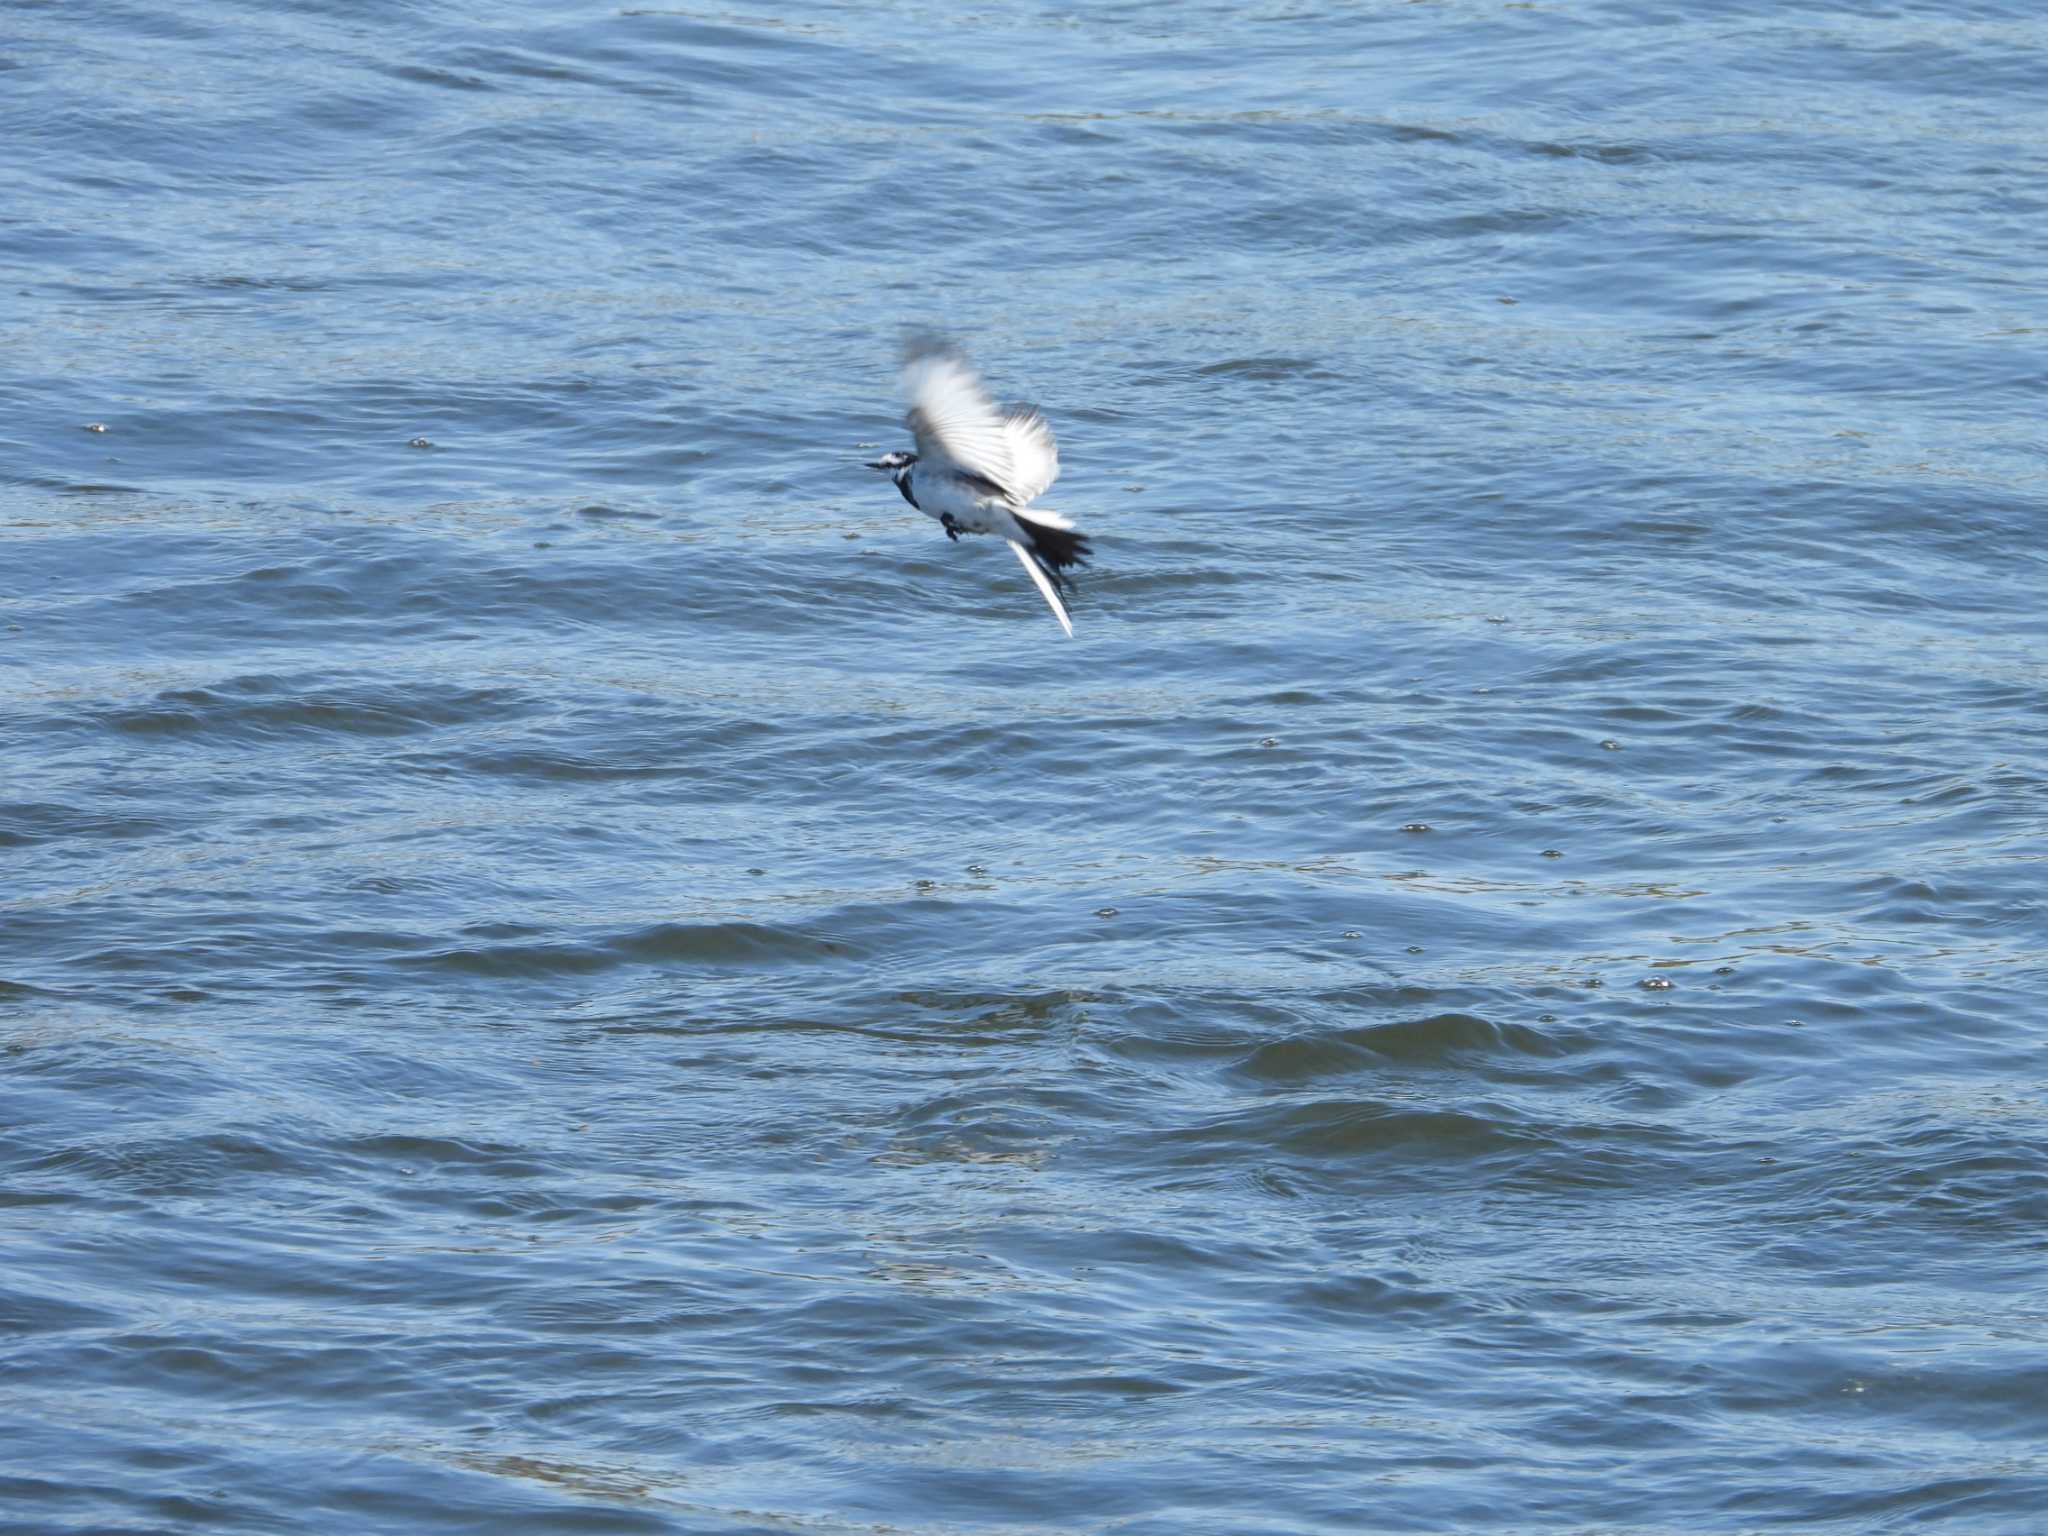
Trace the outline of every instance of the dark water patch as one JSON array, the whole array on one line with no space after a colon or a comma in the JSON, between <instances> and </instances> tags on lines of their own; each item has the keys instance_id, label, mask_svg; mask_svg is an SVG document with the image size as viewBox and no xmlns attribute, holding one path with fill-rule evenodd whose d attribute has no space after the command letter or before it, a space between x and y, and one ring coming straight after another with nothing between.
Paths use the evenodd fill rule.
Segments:
<instances>
[{"instance_id":1,"label":"dark water patch","mask_svg":"<svg viewBox=\"0 0 2048 1536\"><path fill-rule=\"evenodd\" d=\"M503 741L510 732L496 732L486 744L433 750L405 759L411 765L511 782L624 783L673 780L706 783L720 778L738 787L770 777L767 768L791 755L804 755L813 750L811 742L793 743L770 721L719 716L676 700L630 699L607 701L603 707L566 710L536 725L537 741Z\"/></svg>"},{"instance_id":2,"label":"dark water patch","mask_svg":"<svg viewBox=\"0 0 2048 1536\"><path fill-rule=\"evenodd\" d=\"M67 1332L103 1326L115 1321L115 1313L60 1296L5 1287L0 1289L0 1334L18 1338L35 1335Z\"/></svg>"},{"instance_id":3,"label":"dark water patch","mask_svg":"<svg viewBox=\"0 0 2048 1536\"><path fill-rule=\"evenodd\" d=\"M832 1011L833 1019L856 1031L899 1042L942 1044L951 1050L994 1049L1040 1041L1052 1033L1084 1028L1092 995L1062 990L1020 994L969 990L913 989L876 994L863 992L842 1000Z\"/></svg>"},{"instance_id":4,"label":"dark water patch","mask_svg":"<svg viewBox=\"0 0 2048 1536\"><path fill-rule=\"evenodd\" d=\"M480 75L434 66L411 63L388 65L388 72L393 79L409 83L468 92L490 92L497 88Z\"/></svg>"},{"instance_id":5,"label":"dark water patch","mask_svg":"<svg viewBox=\"0 0 2048 1536\"><path fill-rule=\"evenodd\" d=\"M1253 1144L1310 1162L1368 1159L1396 1166L1417 1156L1474 1169L1499 1159L1524 1157L1545 1142L1542 1134L1517 1125L1512 1115L1494 1106L1483 1112L1418 1107L1384 1100L1330 1099L1301 1103L1286 1102L1252 1108L1207 1125L1188 1128L1164 1140L1175 1162L1201 1158L1224 1144Z\"/></svg>"},{"instance_id":6,"label":"dark water patch","mask_svg":"<svg viewBox=\"0 0 2048 1536\"><path fill-rule=\"evenodd\" d=\"M23 1000L33 998L54 998L62 996L60 992L5 978L0 978L0 1000Z\"/></svg>"},{"instance_id":7,"label":"dark water patch","mask_svg":"<svg viewBox=\"0 0 2048 1536\"><path fill-rule=\"evenodd\" d=\"M608 937L546 943L511 942L450 947L390 957L390 963L482 977L554 977L598 973L624 966L706 965L725 970L846 961L860 953L855 942L798 930L746 922L666 923Z\"/></svg>"},{"instance_id":8,"label":"dark water patch","mask_svg":"<svg viewBox=\"0 0 2048 1536\"><path fill-rule=\"evenodd\" d=\"M156 816L56 803L0 804L0 848L83 841L140 839L160 835L172 829L174 823Z\"/></svg>"},{"instance_id":9,"label":"dark water patch","mask_svg":"<svg viewBox=\"0 0 2048 1536\"><path fill-rule=\"evenodd\" d=\"M292 679L257 676L226 680L215 688L166 690L145 706L101 708L95 718L108 729L149 737L206 737L261 742L282 741L305 735L397 737L427 733L451 725L510 718L526 713L530 704L514 689L450 689L440 686L387 687L371 692L296 684Z\"/></svg>"},{"instance_id":10,"label":"dark water patch","mask_svg":"<svg viewBox=\"0 0 2048 1536\"><path fill-rule=\"evenodd\" d=\"M333 1148L338 1154L370 1163L396 1164L406 1171L453 1166L505 1177L527 1177L538 1171L519 1148L505 1145L477 1145L459 1140L416 1135L392 1135L346 1141Z\"/></svg>"},{"instance_id":11,"label":"dark water patch","mask_svg":"<svg viewBox=\"0 0 2048 1536\"><path fill-rule=\"evenodd\" d=\"M1540 141L1529 144L1528 149L1535 155L1552 158L1581 158L1605 165L1625 166L1643 163L1658 158L1657 152L1643 145L1548 142Z\"/></svg>"},{"instance_id":12,"label":"dark water patch","mask_svg":"<svg viewBox=\"0 0 2048 1536\"><path fill-rule=\"evenodd\" d=\"M193 288L214 289L232 292L277 292L297 294L322 292L331 286L329 279L284 275L253 275L234 273L196 275L189 280Z\"/></svg>"},{"instance_id":13,"label":"dark water patch","mask_svg":"<svg viewBox=\"0 0 2048 1536\"><path fill-rule=\"evenodd\" d=\"M1452 1012L1355 1028L1312 1037L1297 1037L1261 1046L1247 1057L1240 1070L1255 1081L1294 1082L1357 1072L1390 1062L1424 1065L1446 1065L1497 1054L1557 1057L1569 1050L1540 1029L1524 1025L1498 1025L1475 1015Z\"/></svg>"},{"instance_id":14,"label":"dark water patch","mask_svg":"<svg viewBox=\"0 0 2048 1536\"><path fill-rule=\"evenodd\" d=\"M252 1136L220 1133L193 1137L138 1137L64 1149L24 1163L19 1172L30 1179L76 1183L119 1194L147 1199L180 1200L217 1194L233 1184L308 1173L304 1154Z\"/></svg>"},{"instance_id":15,"label":"dark water patch","mask_svg":"<svg viewBox=\"0 0 2048 1536\"><path fill-rule=\"evenodd\" d=\"M662 924L614 940L613 948L626 959L641 963L707 962L723 965L772 965L794 960L815 961L848 958L858 953L854 946L845 940L751 923L731 923L714 925Z\"/></svg>"},{"instance_id":16,"label":"dark water patch","mask_svg":"<svg viewBox=\"0 0 2048 1536\"><path fill-rule=\"evenodd\" d=\"M1280 357L1253 357L1230 359L1198 367L1194 371L1200 377L1220 377L1266 382L1298 378L1330 377L1314 359Z\"/></svg>"},{"instance_id":17,"label":"dark water patch","mask_svg":"<svg viewBox=\"0 0 2048 1536\"><path fill-rule=\"evenodd\" d=\"M2024 1520L2043 1497L2048 1497L2048 1479L2017 1471L2002 1475L1979 1477L1917 1477L1893 1474L1882 1489L1831 1489L1805 1495L1794 1502L1794 1518L1861 1526L1873 1520L1967 1522ZM1769 1490L1751 1490L1726 1499L1728 1513L1754 1518L1761 1508L1784 1508L1782 1499Z\"/></svg>"}]
</instances>

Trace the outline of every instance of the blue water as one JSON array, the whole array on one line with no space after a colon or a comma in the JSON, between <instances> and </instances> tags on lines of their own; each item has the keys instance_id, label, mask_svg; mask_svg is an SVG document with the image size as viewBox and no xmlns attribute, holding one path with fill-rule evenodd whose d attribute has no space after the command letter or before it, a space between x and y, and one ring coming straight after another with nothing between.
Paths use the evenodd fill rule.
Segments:
<instances>
[{"instance_id":1,"label":"blue water","mask_svg":"<svg viewBox=\"0 0 2048 1536\"><path fill-rule=\"evenodd\" d=\"M0 1472L7 1532L635 1533L2030 1532L2048 1528L2048 380L2038 242L2048 175L2048 25L2032 6L1383 5L572 7L534 3L11 4L0 11ZM1067 641L1000 545L947 539L860 461L906 442L893 375L905 326L947 330L1059 432L1065 475L1047 498L1094 538Z\"/></svg>"}]
</instances>

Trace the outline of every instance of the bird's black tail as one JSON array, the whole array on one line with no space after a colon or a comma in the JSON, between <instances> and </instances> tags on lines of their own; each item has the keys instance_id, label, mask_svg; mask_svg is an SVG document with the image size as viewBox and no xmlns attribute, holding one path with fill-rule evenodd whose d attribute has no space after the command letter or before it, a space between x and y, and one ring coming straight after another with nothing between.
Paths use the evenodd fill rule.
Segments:
<instances>
[{"instance_id":1,"label":"bird's black tail","mask_svg":"<svg viewBox=\"0 0 2048 1536\"><path fill-rule=\"evenodd\" d=\"M1088 565L1092 551L1087 536L1070 528L1062 528L1035 521L1023 513L1013 513L1015 520L1031 541L1031 553L1055 580L1071 589L1073 584L1064 574L1069 568Z\"/></svg>"}]
</instances>

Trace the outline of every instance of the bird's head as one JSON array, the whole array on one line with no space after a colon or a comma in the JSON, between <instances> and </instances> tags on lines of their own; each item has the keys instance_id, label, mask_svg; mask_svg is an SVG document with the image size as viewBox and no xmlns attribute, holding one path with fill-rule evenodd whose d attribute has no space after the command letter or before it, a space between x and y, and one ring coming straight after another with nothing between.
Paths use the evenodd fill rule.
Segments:
<instances>
[{"instance_id":1,"label":"bird's head","mask_svg":"<svg viewBox=\"0 0 2048 1536\"><path fill-rule=\"evenodd\" d=\"M887 471L893 471L909 466L917 461L917 454L900 450L889 452L876 461L868 461L866 467Z\"/></svg>"}]
</instances>

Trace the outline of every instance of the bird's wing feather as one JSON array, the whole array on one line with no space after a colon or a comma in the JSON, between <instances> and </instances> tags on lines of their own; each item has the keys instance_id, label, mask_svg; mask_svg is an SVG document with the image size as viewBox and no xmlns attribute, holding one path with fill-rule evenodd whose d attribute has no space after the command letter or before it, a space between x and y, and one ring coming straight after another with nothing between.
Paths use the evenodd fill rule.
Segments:
<instances>
[{"instance_id":1,"label":"bird's wing feather","mask_svg":"<svg viewBox=\"0 0 2048 1536\"><path fill-rule=\"evenodd\" d=\"M1010 546L1048 603L1067 636L1071 638L1073 634L1072 626L1057 592L1044 572L1022 544L1011 539Z\"/></svg>"},{"instance_id":2,"label":"bird's wing feather","mask_svg":"<svg viewBox=\"0 0 2048 1536\"><path fill-rule=\"evenodd\" d=\"M1009 486L1014 503L1019 506L1027 505L1054 483L1059 473L1057 446L1049 425L1036 407L1019 405L1009 408L1003 419L1012 468L1012 477Z\"/></svg>"},{"instance_id":3,"label":"bird's wing feather","mask_svg":"<svg viewBox=\"0 0 2048 1536\"><path fill-rule=\"evenodd\" d=\"M1014 475L1010 432L963 355L948 343L932 338L915 338L908 349L901 382L911 407L906 419L921 458L958 469L992 482L1006 498L1012 493Z\"/></svg>"}]
</instances>

